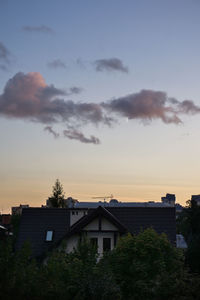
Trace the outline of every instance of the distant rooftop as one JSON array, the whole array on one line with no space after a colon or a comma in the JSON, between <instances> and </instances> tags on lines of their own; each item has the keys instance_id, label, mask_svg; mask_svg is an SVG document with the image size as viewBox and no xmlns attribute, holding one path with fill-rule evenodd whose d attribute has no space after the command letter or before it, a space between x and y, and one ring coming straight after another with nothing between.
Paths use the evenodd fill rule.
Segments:
<instances>
[{"instance_id":1,"label":"distant rooftop","mask_svg":"<svg viewBox=\"0 0 200 300\"><path fill-rule=\"evenodd\" d=\"M174 203L176 199L174 194L166 194L166 196L161 198L161 202L150 201L148 202L122 202L116 199L111 199L110 201L106 201L106 198L102 201L80 201L80 202L76 199L71 198L73 197L68 197L68 198L64 200L68 208L87 209L96 208L100 206L105 207L152 207L156 208L157 207L161 208L168 207L176 207L176 210L182 211L182 206L178 204ZM52 198L48 198L46 202L46 207L51 207L51 203L50 200ZM94 197L97 198L104 198L102 197ZM107 198L111 198L109 197L104 197Z\"/></svg>"},{"instance_id":2,"label":"distant rooftop","mask_svg":"<svg viewBox=\"0 0 200 300\"><path fill-rule=\"evenodd\" d=\"M109 207L170 207L175 205L173 205L168 203L156 202L152 201L146 202L119 202L119 201L115 199L111 199L110 202L103 201L95 202L76 202L74 206L74 208L97 208L98 206Z\"/></svg>"}]
</instances>

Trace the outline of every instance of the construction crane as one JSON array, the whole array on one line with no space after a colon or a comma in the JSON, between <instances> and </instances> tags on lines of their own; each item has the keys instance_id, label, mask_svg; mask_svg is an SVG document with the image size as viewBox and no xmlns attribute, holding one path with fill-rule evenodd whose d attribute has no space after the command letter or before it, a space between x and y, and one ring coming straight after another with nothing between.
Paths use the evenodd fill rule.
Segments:
<instances>
[{"instance_id":1,"label":"construction crane","mask_svg":"<svg viewBox=\"0 0 200 300\"><path fill-rule=\"evenodd\" d=\"M103 199L105 201L107 199L112 199L113 197L112 193L110 196L106 196L96 197L92 197L92 199Z\"/></svg>"}]
</instances>

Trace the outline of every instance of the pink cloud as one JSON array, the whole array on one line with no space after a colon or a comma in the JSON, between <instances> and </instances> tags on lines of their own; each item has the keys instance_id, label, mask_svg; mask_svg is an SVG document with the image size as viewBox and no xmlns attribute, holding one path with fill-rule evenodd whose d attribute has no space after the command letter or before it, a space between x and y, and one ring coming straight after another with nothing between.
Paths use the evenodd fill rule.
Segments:
<instances>
[{"instance_id":1,"label":"pink cloud","mask_svg":"<svg viewBox=\"0 0 200 300\"><path fill-rule=\"evenodd\" d=\"M105 124L109 126L116 123L120 118L125 117L129 119L137 119L146 122L158 119L167 124L171 123L178 124L182 122L180 116L184 114L187 115L192 115L200 113L200 108L193 101L189 100L180 101L174 98L168 97L167 93L161 91L145 90L100 103L88 102L75 102L71 100L65 100L65 97L69 97L69 93L57 88L53 85L48 85L40 73L34 72L26 74L20 72L11 78L6 84L3 92L0 96L0 116L22 119L42 123L49 125L53 123L61 123L69 129L64 131L64 136L70 139L78 140L84 143L100 144L100 140L92 135L88 138L81 132L76 129L84 126L87 124L99 125L100 124ZM57 134L50 125L45 128L56 137ZM72 90L72 92L79 92L79 90Z\"/></svg>"}]
</instances>

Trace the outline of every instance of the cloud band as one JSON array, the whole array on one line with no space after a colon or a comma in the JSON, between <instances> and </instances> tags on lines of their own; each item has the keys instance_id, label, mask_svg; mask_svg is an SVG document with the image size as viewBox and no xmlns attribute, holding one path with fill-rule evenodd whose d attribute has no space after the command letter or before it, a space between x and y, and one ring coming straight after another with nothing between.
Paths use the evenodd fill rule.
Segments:
<instances>
[{"instance_id":1,"label":"cloud band","mask_svg":"<svg viewBox=\"0 0 200 300\"><path fill-rule=\"evenodd\" d=\"M76 126L82 127L87 124L92 124L96 126L102 124L109 126L114 125L120 118L125 117L131 120L136 119L146 122L158 119L167 124L178 124L182 122L181 115L192 115L200 113L200 107L190 100L179 101L178 99L168 97L166 93L161 91L144 90L111 100L100 103L86 102L75 102L71 100L65 100L65 97L69 94L60 89L58 89L53 85L47 85L44 79L40 73L18 73L7 82L2 94L0 96L0 115L9 118L15 118L38 122L48 125L45 129L56 137L58 137L57 134L50 125L56 123L63 123L68 129L63 131L64 136L70 139L78 140L84 143L100 144L99 139L93 136L85 137L83 133L75 129ZM71 92L78 93L78 90L72 88Z\"/></svg>"}]
</instances>

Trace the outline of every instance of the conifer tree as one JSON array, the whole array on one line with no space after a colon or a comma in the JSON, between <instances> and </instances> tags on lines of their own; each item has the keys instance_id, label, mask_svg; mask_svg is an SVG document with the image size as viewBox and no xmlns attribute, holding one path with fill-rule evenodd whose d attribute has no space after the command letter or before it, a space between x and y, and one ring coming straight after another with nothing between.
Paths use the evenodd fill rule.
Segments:
<instances>
[{"instance_id":1,"label":"conifer tree","mask_svg":"<svg viewBox=\"0 0 200 300\"><path fill-rule=\"evenodd\" d=\"M64 200L64 194L63 187L59 180L60 179L56 179L55 183L52 189L52 195L49 199L50 203L51 203L51 207L63 208L66 207L66 204Z\"/></svg>"}]
</instances>

